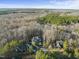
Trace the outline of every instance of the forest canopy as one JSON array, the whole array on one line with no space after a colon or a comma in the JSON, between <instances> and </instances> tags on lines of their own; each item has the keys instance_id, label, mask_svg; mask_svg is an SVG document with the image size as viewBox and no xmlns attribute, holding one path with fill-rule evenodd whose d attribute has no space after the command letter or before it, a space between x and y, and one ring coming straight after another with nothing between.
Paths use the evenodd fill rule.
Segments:
<instances>
[{"instance_id":1,"label":"forest canopy","mask_svg":"<svg viewBox=\"0 0 79 59\"><path fill-rule=\"evenodd\" d=\"M62 25L68 25L74 23L79 23L79 17L78 16L74 16L62 15L55 13L57 14L52 14L54 13L50 14L49 14L43 17L39 18L38 22L42 24L51 23L49 24Z\"/></svg>"}]
</instances>

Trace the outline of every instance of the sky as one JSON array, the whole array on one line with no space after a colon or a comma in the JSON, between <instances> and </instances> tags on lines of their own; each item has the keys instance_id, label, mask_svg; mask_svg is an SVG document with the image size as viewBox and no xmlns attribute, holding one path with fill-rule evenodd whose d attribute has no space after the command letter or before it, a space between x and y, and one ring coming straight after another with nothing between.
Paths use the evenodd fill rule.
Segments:
<instances>
[{"instance_id":1,"label":"sky","mask_svg":"<svg viewBox=\"0 0 79 59\"><path fill-rule=\"evenodd\" d=\"M50 8L55 9L79 9L79 0L0 0L0 8L49 8L52 9Z\"/></svg>"}]
</instances>

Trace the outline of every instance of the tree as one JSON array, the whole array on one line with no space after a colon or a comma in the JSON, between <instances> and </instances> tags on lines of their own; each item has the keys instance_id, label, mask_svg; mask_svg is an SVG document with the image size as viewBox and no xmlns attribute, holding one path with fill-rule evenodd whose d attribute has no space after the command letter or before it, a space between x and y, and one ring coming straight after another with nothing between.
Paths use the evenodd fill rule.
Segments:
<instances>
[{"instance_id":1,"label":"tree","mask_svg":"<svg viewBox=\"0 0 79 59\"><path fill-rule=\"evenodd\" d=\"M77 40L73 40L73 43L72 44L73 48L77 48L78 44Z\"/></svg>"},{"instance_id":2,"label":"tree","mask_svg":"<svg viewBox=\"0 0 79 59\"><path fill-rule=\"evenodd\" d=\"M16 40L13 40L9 42L7 42L4 46L0 48L0 54L6 55L10 54L10 51L11 53L14 48L22 43L20 40L14 39Z\"/></svg>"},{"instance_id":3,"label":"tree","mask_svg":"<svg viewBox=\"0 0 79 59\"><path fill-rule=\"evenodd\" d=\"M75 53L74 54L76 58L79 58L79 49L78 48L74 49Z\"/></svg>"},{"instance_id":4,"label":"tree","mask_svg":"<svg viewBox=\"0 0 79 59\"><path fill-rule=\"evenodd\" d=\"M29 45L28 53L29 51L29 53L33 53L33 49L34 49L32 45Z\"/></svg>"},{"instance_id":5,"label":"tree","mask_svg":"<svg viewBox=\"0 0 79 59\"><path fill-rule=\"evenodd\" d=\"M36 59L48 59L48 54L45 54L42 50L38 50L36 53Z\"/></svg>"},{"instance_id":6,"label":"tree","mask_svg":"<svg viewBox=\"0 0 79 59\"><path fill-rule=\"evenodd\" d=\"M63 46L64 50L67 51L69 46L68 44L68 40L65 39Z\"/></svg>"}]
</instances>

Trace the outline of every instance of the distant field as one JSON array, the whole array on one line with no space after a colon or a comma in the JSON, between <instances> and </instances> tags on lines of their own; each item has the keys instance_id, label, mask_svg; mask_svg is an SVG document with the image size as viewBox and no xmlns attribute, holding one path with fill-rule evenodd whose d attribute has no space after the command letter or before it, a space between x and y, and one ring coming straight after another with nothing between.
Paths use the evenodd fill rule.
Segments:
<instances>
[{"instance_id":1,"label":"distant field","mask_svg":"<svg viewBox=\"0 0 79 59\"><path fill-rule=\"evenodd\" d=\"M13 10L11 9L0 9L0 15L9 14L13 12Z\"/></svg>"}]
</instances>

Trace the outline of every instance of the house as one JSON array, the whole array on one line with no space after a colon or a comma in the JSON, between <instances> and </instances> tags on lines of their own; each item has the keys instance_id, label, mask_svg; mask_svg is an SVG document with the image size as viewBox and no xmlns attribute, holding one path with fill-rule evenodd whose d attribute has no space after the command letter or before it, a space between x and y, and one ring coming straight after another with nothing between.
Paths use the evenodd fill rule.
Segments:
<instances>
[{"instance_id":1,"label":"house","mask_svg":"<svg viewBox=\"0 0 79 59\"><path fill-rule=\"evenodd\" d=\"M63 41L62 40L60 41L56 41L56 48L63 48Z\"/></svg>"},{"instance_id":2,"label":"house","mask_svg":"<svg viewBox=\"0 0 79 59\"><path fill-rule=\"evenodd\" d=\"M43 39L37 36L32 38L32 44L33 42L37 43L37 45L41 46L43 42Z\"/></svg>"},{"instance_id":3,"label":"house","mask_svg":"<svg viewBox=\"0 0 79 59\"><path fill-rule=\"evenodd\" d=\"M39 37L37 36L32 38L32 42L42 42L42 39Z\"/></svg>"}]
</instances>

